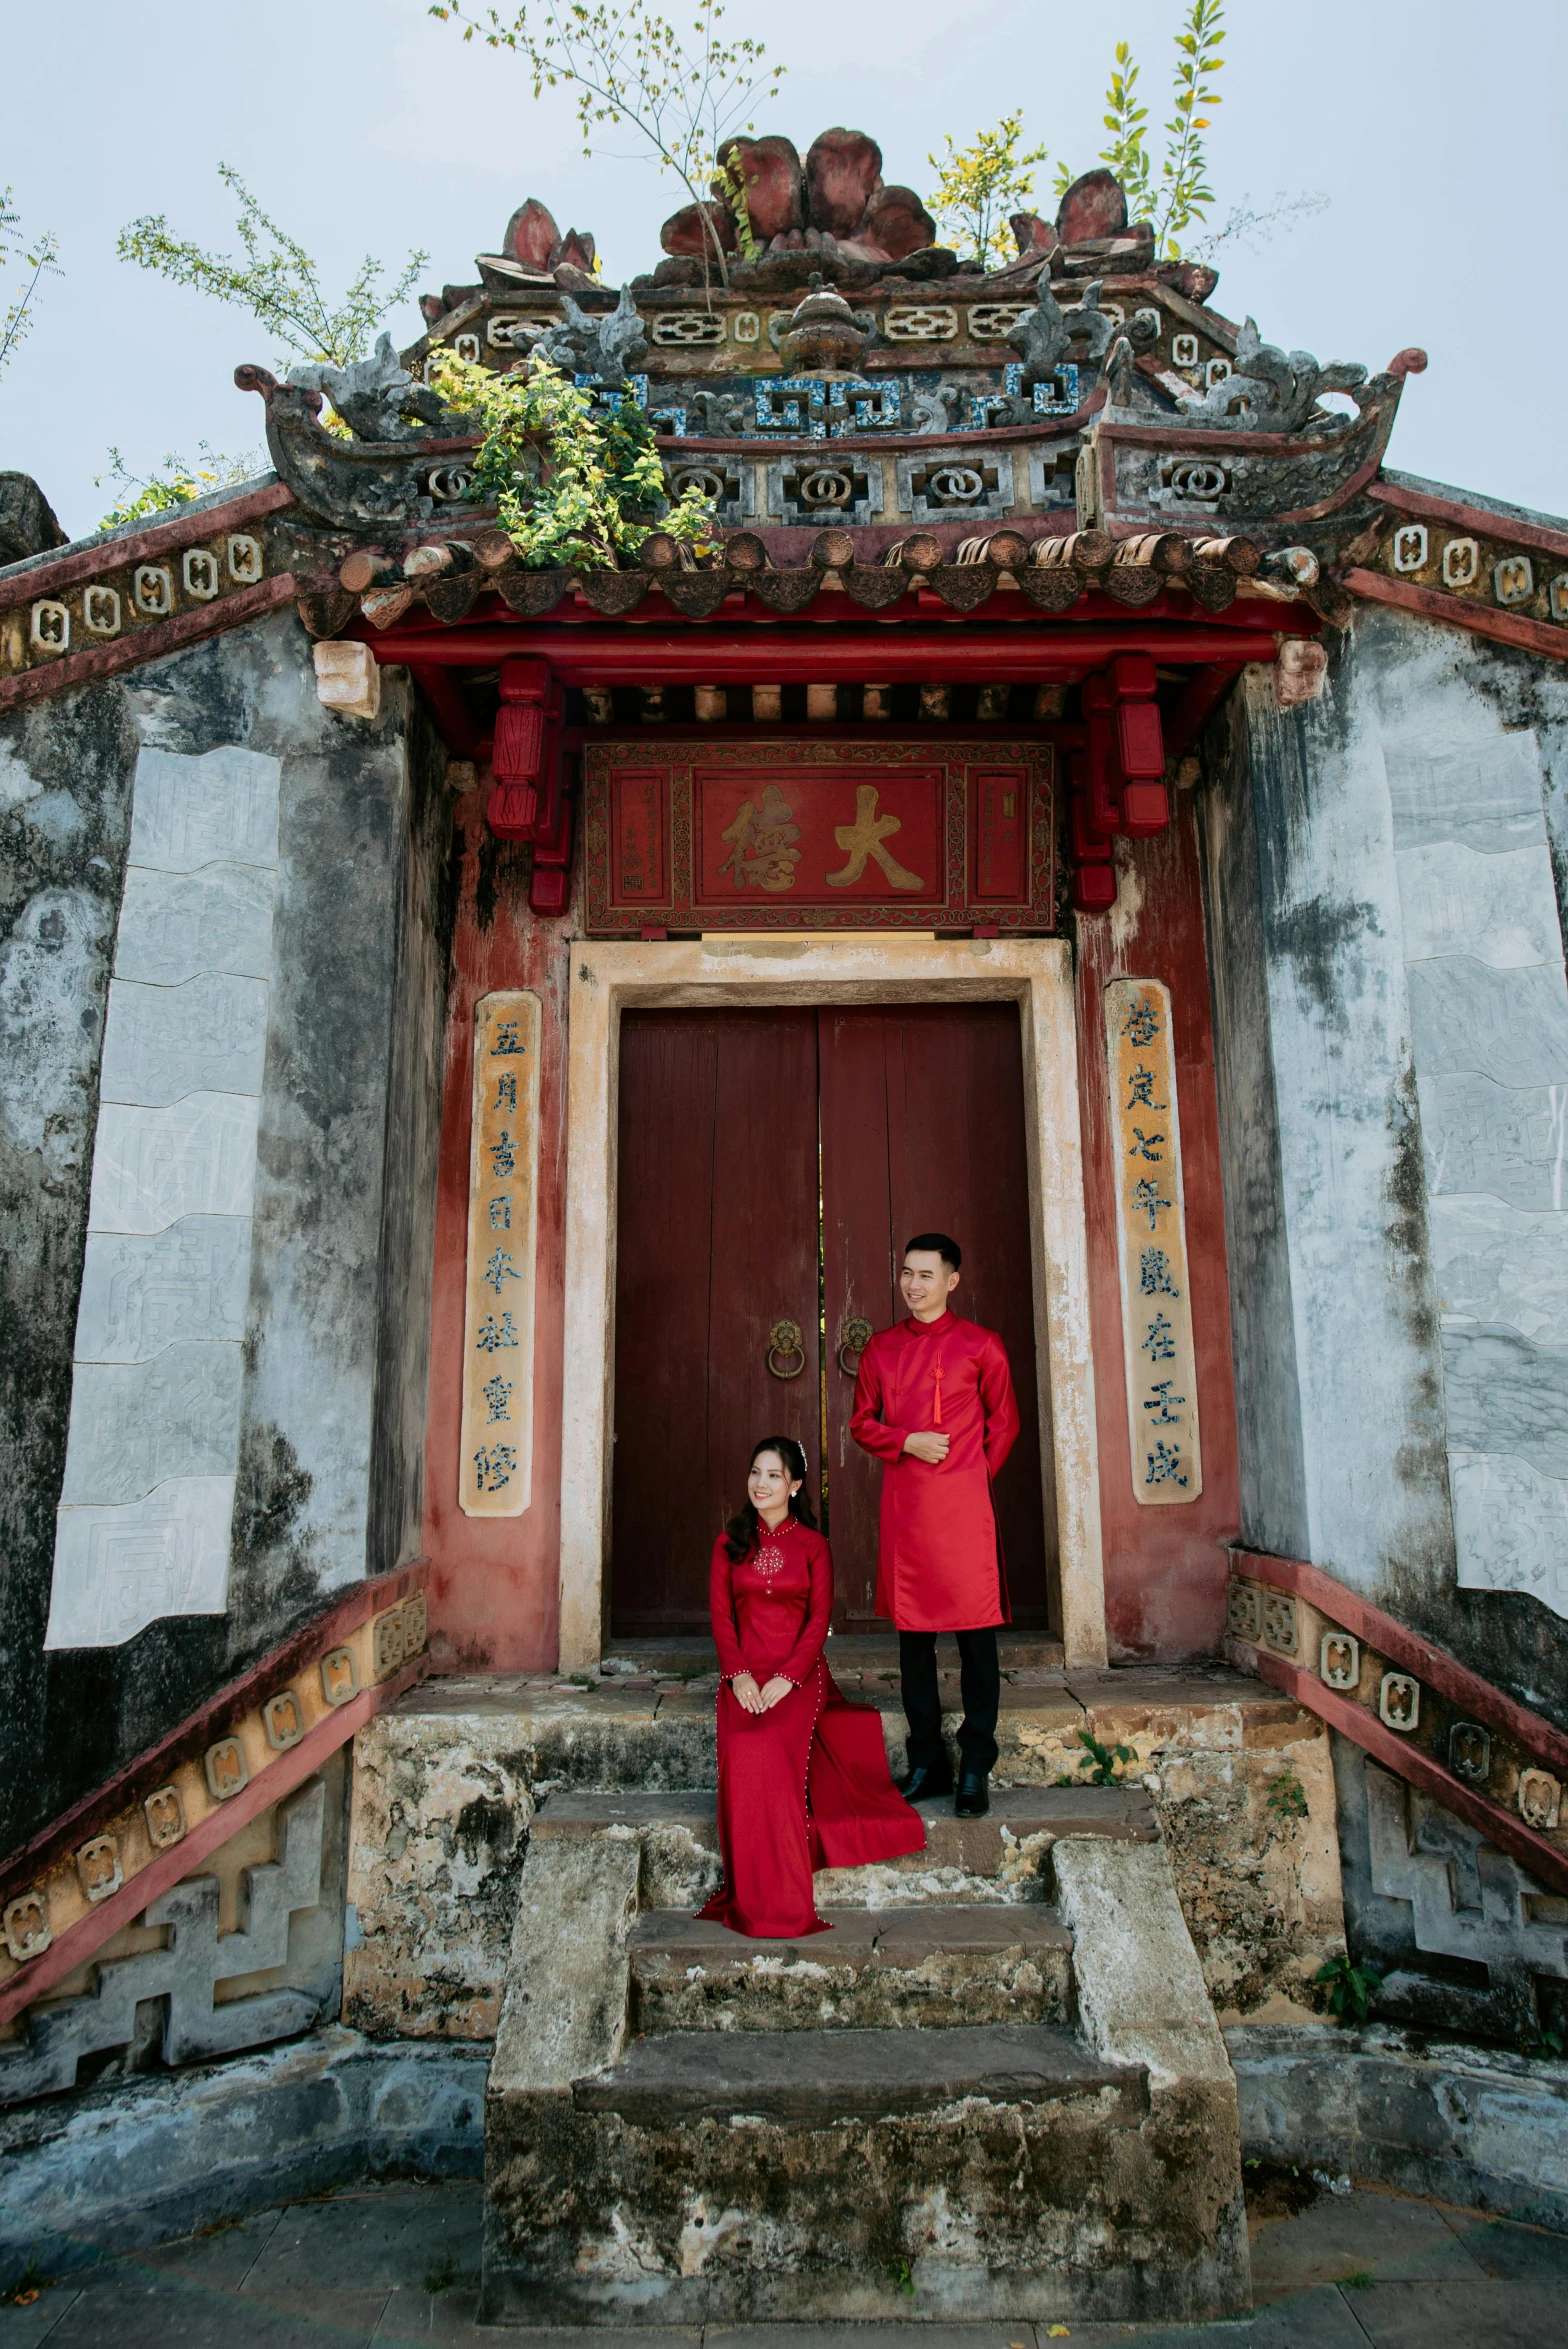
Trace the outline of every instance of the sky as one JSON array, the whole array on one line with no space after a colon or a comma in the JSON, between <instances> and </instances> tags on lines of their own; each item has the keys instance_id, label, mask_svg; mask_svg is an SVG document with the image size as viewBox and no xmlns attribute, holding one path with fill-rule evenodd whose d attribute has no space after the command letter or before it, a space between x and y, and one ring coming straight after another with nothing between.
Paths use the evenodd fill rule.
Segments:
<instances>
[{"instance_id":1,"label":"sky","mask_svg":"<svg viewBox=\"0 0 1568 2349\"><path fill-rule=\"evenodd\" d=\"M234 252L233 212L216 167L231 162L341 289L368 251L396 265L413 246L429 250L420 288L471 280L473 253L496 248L511 210L529 194L597 238L609 283L655 265L659 224L684 194L617 131L586 161L569 96L559 90L534 101L522 66L430 18L422 0L345 0L312 9L275 0L161 0L154 10L95 0L44 10L0 0L7 92L0 172L27 231L58 235L64 275L46 282L32 335L0 378L0 467L35 474L72 535L95 528L115 492L94 487L113 447L143 476L172 451L264 452L260 400L232 387L234 365L283 356L251 318L117 260L116 235L133 216L163 211L176 234ZM1379 369L1408 344L1427 349L1430 371L1408 382L1387 463L1554 514L1568 514L1568 440L1558 424L1568 338L1555 258L1564 165L1568 14L1561 0L1513 0L1485 11L1450 0L1231 0L1221 103L1209 134L1216 226L1237 206L1266 211L1278 196L1325 195L1327 207L1253 249L1225 244L1215 306L1234 320L1253 314L1266 340ZM760 37L788 74L755 126L790 134L803 152L819 129L845 122L882 146L885 178L931 192L929 154L1021 107L1027 139L1051 150L1035 186L1037 209L1052 214L1054 163L1093 164L1114 41L1131 41L1156 124L1164 117L1180 0L1115 0L1091 12L1062 0L898 0L897 8L847 8L841 0L729 1L728 30ZM412 299L387 322L401 344L421 331Z\"/></svg>"}]
</instances>

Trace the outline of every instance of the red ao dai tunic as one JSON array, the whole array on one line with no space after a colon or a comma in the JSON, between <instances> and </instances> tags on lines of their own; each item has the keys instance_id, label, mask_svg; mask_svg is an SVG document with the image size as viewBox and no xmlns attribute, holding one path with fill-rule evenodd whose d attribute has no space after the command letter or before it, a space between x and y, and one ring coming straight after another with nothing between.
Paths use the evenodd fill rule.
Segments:
<instances>
[{"instance_id":1,"label":"red ao dai tunic","mask_svg":"<svg viewBox=\"0 0 1568 2349\"><path fill-rule=\"evenodd\" d=\"M765 1528L750 1554L732 1565L724 1536L715 1544L710 1573L710 1611L723 1681L718 1697L719 1829L725 1885L698 1913L753 1938L797 1937L830 1929L815 1912L812 1879L816 1867L855 1867L924 1848L925 1826L892 1786L879 1713L844 1701L823 1659L833 1595L831 1552L821 1535L789 1517L774 1533ZM760 1687L776 1676L795 1683L789 1695L760 1716L743 1709L729 1683L748 1671Z\"/></svg>"}]
</instances>

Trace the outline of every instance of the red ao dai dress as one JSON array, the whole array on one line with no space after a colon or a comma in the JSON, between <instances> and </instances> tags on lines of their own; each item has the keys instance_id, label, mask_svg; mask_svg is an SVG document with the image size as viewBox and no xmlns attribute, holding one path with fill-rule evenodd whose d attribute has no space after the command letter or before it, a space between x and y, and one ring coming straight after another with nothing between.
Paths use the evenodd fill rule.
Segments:
<instances>
[{"instance_id":1,"label":"red ao dai dress","mask_svg":"<svg viewBox=\"0 0 1568 2349\"><path fill-rule=\"evenodd\" d=\"M723 1681L718 1698L718 1825L726 1883L698 1914L753 1938L797 1937L830 1929L815 1912L812 1877L816 1867L855 1867L925 1848L924 1823L893 1787L878 1712L843 1700L822 1655L832 1609L832 1561L827 1541L792 1517L771 1533L764 1526L750 1554L732 1565L724 1536L715 1544L710 1573L710 1611ZM761 1716L743 1709L729 1683L748 1671L760 1687L776 1676L794 1682L791 1692Z\"/></svg>"}]
</instances>

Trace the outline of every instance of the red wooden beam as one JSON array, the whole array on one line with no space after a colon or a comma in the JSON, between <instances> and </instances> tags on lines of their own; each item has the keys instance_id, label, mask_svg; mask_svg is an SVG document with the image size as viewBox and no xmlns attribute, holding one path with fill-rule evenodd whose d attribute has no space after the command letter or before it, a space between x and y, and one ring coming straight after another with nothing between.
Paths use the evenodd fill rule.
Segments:
<instances>
[{"instance_id":1,"label":"red wooden beam","mask_svg":"<svg viewBox=\"0 0 1568 2349\"><path fill-rule=\"evenodd\" d=\"M187 506L167 521L121 537L95 537L84 546L65 550L0 584L0 610L40 598L56 596L71 585L101 578L212 536L214 532L234 529L295 504L293 493L281 482L274 482L230 502L215 504L193 511Z\"/></svg>"},{"instance_id":2,"label":"red wooden beam","mask_svg":"<svg viewBox=\"0 0 1568 2349\"><path fill-rule=\"evenodd\" d=\"M1478 635L1560 660L1568 660L1568 628L1485 606L1469 599L1398 580L1366 568L1352 567L1343 574L1342 584L1353 594L1436 620L1450 622ZM1517 535L1511 525L1494 533L1500 539Z\"/></svg>"},{"instance_id":3,"label":"red wooden beam","mask_svg":"<svg viewBox=\"0 0 1568 2349\"><path fill-rule=\"evenodd\" d=\"M380 664L485 668L518 656L542 657L562 683L601 687L648 684L835 682L1070 682L1122 653L1144 651L1166 666L1223 666L1228 675L1253 662L1273 663L1278 649L1274 630L1129 621L1115 624L987 627L948 624L826 628L492 625L436 631L396 627L367 637Z\"/></svg>"},{"instance_id":4,"label":"red wooden beam","mask_svg":"<svg viewBox=\"0 0 1568 2349\"><path fill-rule=\"evenodd\" d=\"M22 705L155 659L183 646L283 607L296 599L300 589L293 575L284 571L207 605L188 609L166 620L133 628L113 642L92 646L0 679L0 710Z\"/></svg>"}]
</instances>

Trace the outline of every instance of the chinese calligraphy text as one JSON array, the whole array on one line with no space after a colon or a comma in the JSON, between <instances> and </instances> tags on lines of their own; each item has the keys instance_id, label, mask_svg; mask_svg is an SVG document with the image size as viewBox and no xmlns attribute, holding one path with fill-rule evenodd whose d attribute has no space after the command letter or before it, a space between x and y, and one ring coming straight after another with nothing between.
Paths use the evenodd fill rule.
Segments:
<instances>
[{"instance_id":1,"label":"chinese calligraphy text","mask_svg":"<svg viewBox=\"0 0 1568 2349\"><path fill-rule=\"evenodd\" d=\"M466 1515L519 1516L530 1504L533 1324L540 1005L532 991L516 990L489 994L476 1005L459 1500Z\"/></svg>"},{"instance_id":2,"label":"chinese calligraphy text","mask_svg":"<svg viewBox=\"0 0 1568 2349\"><path fill-rule=\"evenodd\" d=\"M1116 1167L1119 1245L1132 1481L1137 1500L1146 1505L1170 1505L1195 1500L1202 1491L1202 1482L1170 996L1161 982L1124 979L1109 983L1105 997L1113 1143Z\"/></svg>"}]
</instances>

